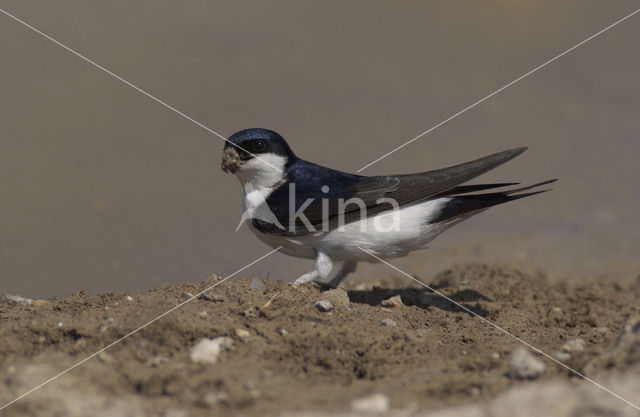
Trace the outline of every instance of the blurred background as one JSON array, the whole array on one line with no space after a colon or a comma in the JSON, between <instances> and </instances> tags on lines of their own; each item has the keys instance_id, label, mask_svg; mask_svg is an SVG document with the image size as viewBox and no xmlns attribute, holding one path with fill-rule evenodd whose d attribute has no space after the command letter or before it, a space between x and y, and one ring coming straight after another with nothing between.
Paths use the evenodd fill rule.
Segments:
<instances>
[{"instance_id":1,"label":"blurred background","mask_svg":"<svg viewBox=\"0 0 640 417\"><path fill-rule=\"evenodd\" d=\"M638 8L637 0L515 1L339 1L305 2L170 1L0 0L1 7L225 136L245 127L266 127L282 133L298 155L340 170L354 171ZM241 190L235 178L220 171L221 140L4 15L0 15L0 144L0 291L35 297L62 296L76 291L141 290L166 282L200 281L213 273L225 276L270 250L244 227L235 233L241 210ZM517 146L528 145L529 151L477 181L536 181L559 177L553 192L492 209L454 228L432 243L431 248L393 263L427 281L436 273L459 262L505 262L563 279L632 279L640 273L640 163L640 14L623 23L366 170L363 175L406 173L438 168ZM290 280L312 268L312 262L275 254L244 274ZM357 276L380 280L397 273L382 265L361 267Z\"/></svg>"}]
</instances>

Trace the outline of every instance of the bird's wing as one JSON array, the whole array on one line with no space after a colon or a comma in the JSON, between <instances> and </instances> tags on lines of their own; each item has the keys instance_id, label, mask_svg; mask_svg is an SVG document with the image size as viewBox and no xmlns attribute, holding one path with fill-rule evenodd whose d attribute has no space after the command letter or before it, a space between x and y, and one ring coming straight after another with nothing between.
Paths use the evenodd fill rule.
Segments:
<instances>
[{"instance_id":1,"label":"bird's wing","mask_svg":"<svg viewBox=\"0 0 640 417\"><path fill-rule=\"evenodd\" d=\"M304 161L300 169L293 168L289 174L289 184L296 184L294 203L295 211L291 210L292 206L289 202L291 188L283 186L273 192L267 199L267 204L285 229L276 229L269 227L264 232L293 236L310 233L309 224L316 230L322 230L322 225L346 224L360 219L362 214L361 207L365 208L368 217L393 208L389 202L380 199L393 199L401 207L423 201L433 197L465 193L508 185L513 183L459 186L460 184L470 180L514 158L527 149L523 147L501 152L472 161L441 169L413 174L364 177L327 169ZM322 186L328 186L327 192L320 191ZM261 226L254 223L261 230L266 225Z\"/></svg>"}]
</instances>

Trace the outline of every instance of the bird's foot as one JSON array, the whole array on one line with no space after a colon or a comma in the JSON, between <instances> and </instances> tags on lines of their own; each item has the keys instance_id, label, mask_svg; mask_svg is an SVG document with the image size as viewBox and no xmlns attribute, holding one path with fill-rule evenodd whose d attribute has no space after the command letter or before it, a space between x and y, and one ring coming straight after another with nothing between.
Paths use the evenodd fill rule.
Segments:
<instances>
[{"instance_id":1,"label":"bird's foot","mask_svg":"<svg viewBox=\"0 0 640 417\"><path fill-rule=\"evenodd\" d=\"M318 275L313 272L309 272L309 273L304 274L295 280L292 284L295 287L297 287L308 283L314 281L317 276Z\"/></svg>"}]
</instances>

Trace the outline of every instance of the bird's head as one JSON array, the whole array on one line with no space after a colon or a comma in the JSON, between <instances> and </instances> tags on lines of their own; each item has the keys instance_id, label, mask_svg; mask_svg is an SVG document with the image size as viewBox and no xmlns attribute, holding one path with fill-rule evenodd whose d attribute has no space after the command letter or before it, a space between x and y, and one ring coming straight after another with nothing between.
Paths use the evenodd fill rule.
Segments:
<instances>
[{"instance_id":1,"label":"bird's head","mask_svg":"<svg viewBox=\"0 0 640 417\"><path fill-rule=\"evenodd\" d=\"M239 131L230 136L223 149L221 167L224 172L236 174L243 184L251 183L257 186L271 186L280 181L284 176L285 167L296 158L284 138L275 131L258 128L252 128Z\"/></svg>"}]
</instances>

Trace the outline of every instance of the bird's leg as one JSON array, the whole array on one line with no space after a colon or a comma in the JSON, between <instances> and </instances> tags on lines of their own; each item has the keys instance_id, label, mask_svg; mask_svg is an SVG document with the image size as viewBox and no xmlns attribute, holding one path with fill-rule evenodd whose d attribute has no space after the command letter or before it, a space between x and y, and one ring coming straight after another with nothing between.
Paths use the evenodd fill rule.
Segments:
<instances>
[{"instance_id":1,"label":"bird's leg","mask_svg":"<svg viewBox=\"0 0 640 417\"><path fill-rule=\"evenodd\" d=\"M298 278L294 281L294 285L299 285L307 283L313 281L320 281L324 280L328 276L331 271L333 267L333 263L329 257L325 253L318 251L316 260L315 269L312 271L304 274Z\"/></svg>"},{"instance_id":2,"label":"bird's leg","mask_svg":"<svg viewBox=\"0 0 640 417\"><path fill-rule=\"evenodd\" d=\"M354 272L357 268L357 261L344 261L341 268L332 280L327 285L332 288L337 288L341 282L345 278L350 274Z\"/></svg>"}]
</instances>

